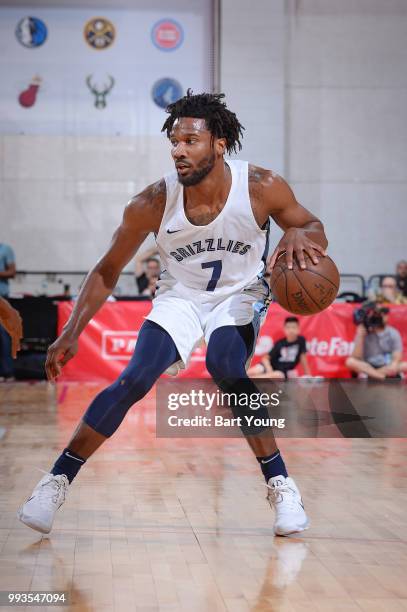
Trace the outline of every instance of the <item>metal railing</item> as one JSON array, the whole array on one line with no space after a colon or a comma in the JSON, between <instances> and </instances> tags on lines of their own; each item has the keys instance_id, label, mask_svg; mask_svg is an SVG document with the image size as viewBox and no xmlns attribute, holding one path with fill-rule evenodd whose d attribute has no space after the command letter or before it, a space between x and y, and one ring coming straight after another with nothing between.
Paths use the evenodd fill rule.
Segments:
<instances>
[{"instance_id":1,"label":"metal railing","mask_svg":"<svg viewBox=\"0 0 407 612\"><path fill-rule=\"evenodd\" d=\"M63 297L67 298L77 296L87 272L83 271L32 271L18 270L15 277L10 280L10 295L16 297L27 295L34 296ZM383 276L376 275L369 278L368 285L361 274L344 273L340 275L340 285L338 295L346 294L365 297L366 289L373 278ZM139 295L134 273L130 271L123 271L113 292L114 297L135 297Z\"/></svg>"},{"instance_id":2,"label":"metal railing","mask_svg":"<svg viewBox=\"0 0 407 612\"><path fill-rule=\"evenodd\" d=\"M81 286L88 272L80 271L30 271L18 270L15 277L10 280L10 296L17 297L25 295L36 296L61 297L67 298L77 296ZM114 296L119 298L122 296L130 297L139 295L134 273L130 271L126 271L121 273L117 284L113 292Z\"/></svg>"},{"instance_id":3,"label":"metal railing","mask_svg":"<svg viewBox=\"0 0 407 612\"><path fill-rule=\"evenodd\" d=\"M346 293L349 298L352 296L359 296L360 299L364 299L365 295L366 284L363 275L355 273L345 273L340 275L340 284L338 294L340 300L340 295L344 295L344 300L346 296Z\"/></svg>"}]
</instances>

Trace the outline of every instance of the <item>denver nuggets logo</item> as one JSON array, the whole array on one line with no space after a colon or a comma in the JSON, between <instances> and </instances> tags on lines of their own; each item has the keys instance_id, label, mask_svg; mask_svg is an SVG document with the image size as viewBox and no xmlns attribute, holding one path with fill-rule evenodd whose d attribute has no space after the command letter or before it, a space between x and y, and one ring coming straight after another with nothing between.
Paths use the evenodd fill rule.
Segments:
<instances>
[{"instance_id":1,"label":"denver nuggets logo","mask_svg":"<svg viewBox=\"0 0 407 612\"><path fill-rule=\"evenodd\" d=\"M87 22L84 29L84 36L87 43L93 48L97 50L102 50L108 48L114 41L116 33L113 24L108 20L102 17L96 17Z\"/></svg>"}]
</instances>

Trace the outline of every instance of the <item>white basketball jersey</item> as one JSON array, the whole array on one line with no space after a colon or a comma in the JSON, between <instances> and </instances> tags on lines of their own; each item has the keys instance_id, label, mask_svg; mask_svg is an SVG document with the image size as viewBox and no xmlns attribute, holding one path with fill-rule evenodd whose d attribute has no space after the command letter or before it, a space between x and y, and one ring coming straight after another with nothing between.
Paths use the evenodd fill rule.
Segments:
<instances>
[{"instance_id":1,"label":"white basketball jersey","mask_svg":"<svg viewBox=\"0 0 407 612\"><path fill-rule=\"evenodd\" d=\"M165 210L156 240L163 266L172 278L184 287L201 292L207 292L208 297L220 298L238 291L250 284L263 275L268 247L268 234L269 222L265 229L261 229L256 222L249 197L248 174L248 161L228 160L227 163L231 170L232 183L227 201L218 216L209 224L201 226L193 225L186 217L184 206L184 187L179 183L176 171L165 176L167 194Z\"/></svg>"}]
</instances>

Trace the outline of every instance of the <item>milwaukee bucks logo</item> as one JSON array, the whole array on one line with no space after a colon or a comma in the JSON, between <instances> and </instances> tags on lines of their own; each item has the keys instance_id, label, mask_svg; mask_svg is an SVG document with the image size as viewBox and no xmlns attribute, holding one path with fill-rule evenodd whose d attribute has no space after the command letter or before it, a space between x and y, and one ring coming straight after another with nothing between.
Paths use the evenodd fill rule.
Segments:
<instances>
[{"instance_id":1,"label":"milwaukee bucks logo","mask_svg":"<svg viewBox=\"0 0 407 612\"><path fill-rule=\"evenodd\" d=\"M97 88L97 84L92 83L92 75L89 75L86 79L86 83L88 87L91 92L95 97L94 106L99 109L102 109L106 107L106 97L110 92L115 84L115 80L112 76L108 75L109 80L109 84L104 84L101 89Z\"/></svg>"}]
</instances>

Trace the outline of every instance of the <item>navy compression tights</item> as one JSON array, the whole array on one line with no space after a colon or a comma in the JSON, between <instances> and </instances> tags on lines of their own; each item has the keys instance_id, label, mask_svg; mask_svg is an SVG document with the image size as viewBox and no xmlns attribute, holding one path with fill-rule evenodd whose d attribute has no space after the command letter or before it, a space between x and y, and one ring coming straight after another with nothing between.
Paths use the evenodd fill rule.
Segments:
<instances>
[{"instance_id":1,"label":"navy compression tights","mask_svg":"<svg viewBox=\"0 0 407 612\"><path fill-rule=\"evenodd\" d=\"M180 357L174 342L169 334L161 326L147 319L141 328L134 353L127 367L113 384L98 394L88 408L83 419L86 424L106 437L110 437L120 425L131 406L144 397L162 373ZM208 344L206 365L215 382L225 391L234 391L237 383L240 391L248 385L250 390L256 389L246 376L245 363L254 340L253 327L249 324L242 326L225 326L217 329L212 333Z\"/></svg>"}]
</instances>

